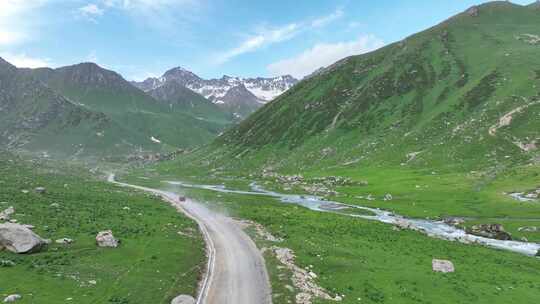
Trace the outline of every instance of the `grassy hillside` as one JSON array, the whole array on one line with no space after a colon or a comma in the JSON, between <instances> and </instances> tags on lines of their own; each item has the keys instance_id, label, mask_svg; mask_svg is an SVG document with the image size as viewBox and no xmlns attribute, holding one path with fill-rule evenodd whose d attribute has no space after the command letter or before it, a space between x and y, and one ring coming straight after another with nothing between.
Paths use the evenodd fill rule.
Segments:
<instances>
[{"instance_id":1,"label":"grassy hillside","mask_svg":"<svg viewBox=\"0 0 540 304\"><path fill-rule=\"evenodd\" d=\"M4 251L0 251L0 260L14 262L12 266L3 263L0 267L0 295L19 293L23 296L21 303L63 303L70 297L74 303L167 303L180 293L195 295L200 272L204 266L204 243L197 231L197 225L157 198L130 190L117 187L98 180L82 169L56 163L50 164L27 161L1 151L0 156L0 211L13 206L16 213L11 217L22 224L31 224L38 235L53 241L44 252L27 255L17 255ZM121 247L114 249L97 248L95 238L98 231L112 229L115 236L121 240ZM61 238L71 238L75 242L69 246L53 242ZM46 194L34 193L35 187L46 187Z\"/></svg>"},{"instance_id":2,"label":"grassy hillside","mask_svg":"<svg viewBox=\"0 0 540 304\"><path fill-rule=\"evenodd\" d=\"M199 94L174 81L170 81L157 88L148 92L149 95L153 97L162 104L166 106L171 110L187 113L200 120L212 122L224 126L231 124L233 116Z\"/></svg>"},{"instance_id":3,"label":"grassy hillside","mask_svg":"<svg viewBox=\"0 0 540 304\"><path fill-rule=\"evenodd\" d=\"M120 125L141 135L145 141L133 143L135 145L152 145L155 151L165 150L169 147L178 147L185 148L208 143L230 122L223 114L219 120L214 119L215 113L210 109L203 113L198 113L204 117L196 117L193 112L181 107L171 107L167 104L161 103L130 84L119 75L91 63L82 64L55 69L45 69L27 70L28 73L39 79L58 92L82 106L95 111L103 112ZM181 97L190 98L184 102L199 102L197 97L185 95ZM153 144L151 137L159 139L164 145Z\"/></svg>"},{"instance_id":4,"label":"grassy hillside","mask_svg":"<svg viewBox=\"0 0 540 304\"><path fill-rule=\"evenodd\" d=\"M143 141L142 136L120 125L101 112L91 110L76 104L46 86L42 83L6 62L0 59L0 121L0 141L5 147L58 154L64 157L83 153L97 156L106 154L125 153L133 148L132 144ZM147 148L151 148L149 143L141 146Z\"/></svg>"},{"instance_id":5,"label":"grassy hillside","mask_svg":"<svg viewBox=\"0 0 540 304\"><path fill-rule=\"evenodd\" d=\"M539 11L534 6L526 7L500 1L483 5L454 17L432 28L369 54L347 58L302 82L221 136L213 146L204 151L204 155L213 155L204 159L220 166L229 163L238 168L235 157L240 157L247 168L269 166L283 169L354 163L400 165L452 166L460 170L526 162L538 158L538 147L540 140L540 45L537 38L540 34Z\"/></svg>"}]
</instances>

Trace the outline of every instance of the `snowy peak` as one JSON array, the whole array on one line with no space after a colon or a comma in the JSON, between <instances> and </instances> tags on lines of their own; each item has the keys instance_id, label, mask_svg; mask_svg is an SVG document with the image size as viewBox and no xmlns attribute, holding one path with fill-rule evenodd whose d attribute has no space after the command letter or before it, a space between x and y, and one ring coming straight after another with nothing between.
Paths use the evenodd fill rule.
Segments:
<instances>
[{"instance_id":1,"label":"snowy peak","mask_svg":"<svg viewBox=\"0 0 540 304\"><path fill-rule=\"evenodd\" d=\"M172 81L191 89L214 102L226 95L229 90L240 85L244 86L250 92L262 103L270 101L292 87L298 80L289 75L267 78L260 77L254 78L244 78L225 75L218 79L203 79L192 72L181 67L176 67L164 73L163 77L155 78L149 78L141 82L133 82L131 83L146 92L156 89L168 81Z\"/></svg>"},{"instance_id":2,"label":"snowy peak","mask_svg":"<svg viewBox=\"0 0 540 304\"><path fill-rule=\"evenodd\" d=\"M132 82L133 85L146 92L155 90L171 82L185 87L203 96L215 104L232 111L237 114L242 116L246 116L253 112L264 104L274 99L289 89L299 81L289 75L267 78L260 77L254 78L244 78L225 75L220 78L212 79L203 79L192 72L181 67L176 67L165 72L162 77L156 78L149 78L141 82Z\"/></svg>"}]
</instances>

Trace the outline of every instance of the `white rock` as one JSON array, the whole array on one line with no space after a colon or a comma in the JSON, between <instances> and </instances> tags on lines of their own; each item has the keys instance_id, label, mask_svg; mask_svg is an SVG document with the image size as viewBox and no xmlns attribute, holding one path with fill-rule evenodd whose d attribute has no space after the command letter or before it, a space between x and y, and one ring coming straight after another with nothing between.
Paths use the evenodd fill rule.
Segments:
<instances>
[{"instance_id":1,"label":"white rock","mask_svg":"<svg viewBox=\"0 0 540 304\"><path fill-rule=\"evenodd\" d=\"M35 192L39 194L43 194L46 193L46 188L42 187L38 187L34 189Z\"/></svg>"},{"instance_id":2,"label":"white rock","mask_svg":"<svg viewBox=\"0 0 540 304\"><path fill-rule=\"evenodd\" d=\"M60 244L72 244L74 241L72 239L68 238L63 238L56 240L55 243Z\"/></svg>"},{"instance_id":3,"label":"white rock","mask_svg":"<svg viewBox=\"0 0 540 304\"><path fill-rule=\"evenodd\" d=\"M17 301L23 298L22 297L22 296L18 294L12 294L14 295L10 295L5 298L3 302L5 303L9 303Z\"/></svg>"},{"instance_id":4,"label":"white rock","mask_svg":"<svg viewBox=\"0 0 540 304\"><path fill-rule=\"evenodd\" d=\"M10 216L15 213L15 211L14 207L10 207L4 210L5 211L0 212L0 220L6 221L10 220Z\"/></svg>"},{"instance_id":5,"label":"white rock","mask_svg":"<svg viewBox=\"0 0 540 304\"><path fill-rule=\"evenodd\" d=\"M188 295L179 295L171 301L171 304L195 304L196 302L196 300L192 297Z\"/></svg>"},{"instance_id":6,"label":"white rock","mask_svg":"<svg viewBox=\"0 0 540 304\"><path fill-rule=\"evenodd\" d=\"M105 247L114 248L118 247L119 243L120 242L116 239L115 239L111 230L105 230L107 231L102 231L97 234L96 238L96 242L99 247Z\"/></svg>"},{"instance_id":7,"label":"white rock","mask_svg":"<svg viewBox=\"0 0 540 304\"><path fill-rule=\"evenodd\" d=\"M451 261L445 260L433 259L432 262L432 268L434 272L451 273L455 271L455 269L453 264Z\"/></svg>"},{"instance_id":8,"label":"white rock","mask_svg":"<svg viewBox=\"0 0 540 304\"><path fill-rule=\"evenodd\" d=\"M0 224L0 246L14 253L32 253L41 251L47 244L45 240L40 237L29 229L19 224L9 223Z\"/></svg>"}]
</instances>

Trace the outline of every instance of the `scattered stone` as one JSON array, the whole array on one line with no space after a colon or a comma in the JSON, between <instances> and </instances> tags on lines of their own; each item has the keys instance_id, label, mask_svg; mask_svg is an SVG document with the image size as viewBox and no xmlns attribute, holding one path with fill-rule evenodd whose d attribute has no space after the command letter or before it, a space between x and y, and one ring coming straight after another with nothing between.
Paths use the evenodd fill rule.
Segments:
<instances>
[{"instance_id":1,"label":"scattered stone","mask_svg":"<svg viewBox=\"0 0 540 304\"><path fill-rule=\"evenodd\" d=\"M3 302L6 303L11 303L19 300L22 299L22 296L18 294L12 294L14 295L10 295L5 298Z\"/></svg>"},{"instance_id":2,"label":"scattered stone","mask_svg":"<svg viewBox=\"0 0 540 304\"><path fill-rule=\"evenodd\" d=\"M393 227L398 227L396 228L401 229L405 230L408 229L412 229L413 227L410 222L404 219L397 219L394 224L396 225Z\"/></svg>"},{"instance_id":3,"label":"scattered stone","mask_svg":"<svg viewBox=\"0 0 540 304\"><path fill-rule=\"evenodd\" d=\"M113 234L111 230L105 230L107 231L102 231L97 234L96 238L96 242L99 247L117 248L119 245L120 241L114 238Z\"/></svg>"},{"instance_id":4,"label":"scattered stone","mask_svg":"<svg viewBox=\"0 0 540 304\"><path fill-rule=\"evenodd\" d=\"M87 282L91 285L97 285L97 281L95 280L90 280Z\"/></svg>"},{"instance_id":5,"label":"scattered stone","mask_svg":"<svg viewBox=\"0 0 540 304\"><path fill-rule=\"evenodd\" d=\"M460 226L464 224L465 222L466 221L462 218L456 217L447 217L443 219L443 222L447 224L447 225L456 226Z\"/></svg>"},{"instance_id":6,"label":"scattered stone","mask_svg":"<svg viewBox=\"0 0 540 304\"><path fill-rule=\"evenodd\" d=\"M60 208L60 204L56 203L52 203L50 206L52 208Z\"/></svg>"},{"instance_id":7,"label":"scattered stone","mask_svg":"<svg viewBox=\"0 0 540 304\"><path fill-rule=\"evenodd\" d=\"M479 225L475 225L468 229L467 230L468 233L483 237L501 240L511 240L512 238L510 234L504 230L504 227L500 224L481 224Z\"/></svg>"},{"instance_id":8,"label":"scattered stone","mask_svg":"<svg viewBox=\"0 0 540 304\"><path fill-rule=\"evenodd\" d=\"M30 192L27 190L22 190L20 191L24 194L28 194Z\"/></svg>"},{"instance_id":9,"label":"scattered stone","mask_svg":"<svg viewBox=\"0 0 540 304\"><path fill-rule=\"evenodd\" d=\"M10 220L10 216L15 213L15 211L14 207L10 207L4 210L5 211L0 212L0 220L4 221L8 221Z\"/></svg>"},{"instance_id":10,"label":"scattered stone","mask_svg":"<svg viewBox=\"0 0 540 304\"><path fill-rule=\"evenodd\" d=\"M179 295L171 301L171 304L195 304L196 302L196 300L192 297L188 295Z\"/></svg>"},{"instance_id":11,"label":"scattered stone","mask_svg":"<svg viewBox=\"0 0 540 304\"><path fill-rule=\"evenodd\" d=\"M16 265L15 262L14 262L10 260L0 260L0 267L12 267Z\"/></svg>"},{"instance_id":12,"label":"scattered stone","mask_svg":"<svg viewBox=\"0 0 540 304\"><path fill-rule=\"evenodd\" d=\"M39 194L45 194L46 192L46 188L44 187L38 187L34 189L35 192Z\"/></svg>"},{"instance_id":13,"label":"scattered stone","mask_svg":"<svg viewBox=\"0 0 540 304\"><path fill-rule=\"evenodd\" d=\"M296 304L311 304L313 298L320 298L326 300L341 301L342 297L338 295L334 297L330 296L327 291L314 282L316 276L314 272L306 270L297 266L295 263L295 256L293 251L288 248L282 248L273 246L272 250L276 256L276 258L292 272L292 281L294 286L300 291L296 296Z\"/></svg>"},{"instance_id":14,"label":"scattered stone","mask_svg":"<svg viewBox=\"0 0 540 304\"><path fill-rule=\"evenodd\" d=\"M47 246L47 242L29 229L19 224L9 223L0 224L0 248L4 248L11 252L20 254L29 253L33 253L38 252L42 250Z\"/></svg>"},{"instance_id":15,"label":"scattered stone","mask_svg":"<svg viewBox=\"0 0 540 304\"><path fill-rule=\"evenodd\" d=\"M69 238L60 238L62 239L57 239L55 242L55 243L60 244L68 245L73 243L75 241Z\"/></svg>"},{"instance_id":16,"label":"scattered stone","mask_svg":"<svg viewBox=\"0 0 540 304\"><path fill-rule=\"evenodd\" d=\"M384 197L384 201L389 201L393 200L393 196L392 195L388 193L388 195L387 193Z\"/></svg>"},{"instance_id":17,"label":"scattered stone","mask_svg":"<svg viewBox=\"0 0 540 304\"><path fill-rule=\"evenodd\" d=\"M432 262L432 268L434 272L451 273L453 273L455 270L453 263L451 261L445 260L433 259Z\"/></svg>"},{"instance_id":18,"label":"scattered stone","mask_svg":"<svg viewBox=\"0 0 540 304\"><path fill-rule=\"evenodd\" d=\"M524 227L519 227L518 230L520 232L540 232L540 228L535 226L526 226Z\"/></svg>"}]
</instances>

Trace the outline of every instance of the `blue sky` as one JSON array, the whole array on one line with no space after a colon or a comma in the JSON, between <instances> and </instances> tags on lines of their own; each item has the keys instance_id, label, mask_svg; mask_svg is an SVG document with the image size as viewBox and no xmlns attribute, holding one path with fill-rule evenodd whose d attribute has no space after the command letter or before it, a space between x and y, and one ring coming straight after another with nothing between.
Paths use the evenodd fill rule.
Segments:
<instances>
[{"instance_id":1,"label":"blue sky","mask_svg":"<svg viewBox=\"0 0 540 304\"><path fill-rule=\"evenodd\" d=\"M366 52L398 40L436 24L455 14L484 1L464 0L342 0L328 1L306 0L287 1L283 0L264 1L234 0L0 0L0 56L21 67L50 66L54 67L86 61L92 61L120 73L128 79L141 79L151 76L158 76L171 67L182 66L203 77L240 76L268 76L286 74L301 77L322 66L326 66L345 56ZM532 0L515 0L519 4L529 4Z\"/></svg>"}]
</instances>

